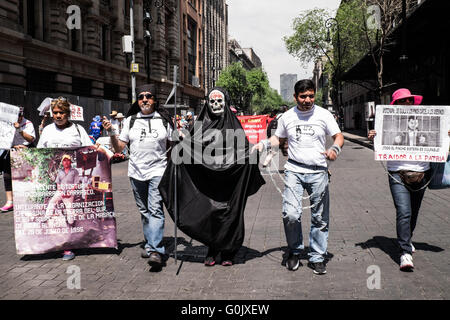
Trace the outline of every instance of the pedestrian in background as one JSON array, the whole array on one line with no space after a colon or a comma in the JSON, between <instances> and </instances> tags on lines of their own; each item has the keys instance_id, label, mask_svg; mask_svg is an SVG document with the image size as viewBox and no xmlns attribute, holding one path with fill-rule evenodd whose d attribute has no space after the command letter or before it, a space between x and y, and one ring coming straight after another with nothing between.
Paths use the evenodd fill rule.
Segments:
<instances>
[{"instance_id":1,"label":"pedestrian in background","mask_svg":"<svg viewBox=\"0 0 450 320\"><path fill-rule=\"evenodd\" d=\"M105 116L103 120L103 126L109 133L112 145L116 153L122 152L126 145L130 142L128 174L137 206L141 214L145 244L141 257L149 259L150 266L159 267L163 264L162 258L165 253L165 248L162 242L163 238L165 217L164 216L162 199L158 187L159 183L167 165L167 158L166 151L170 144L172 132L172 124L168 115L161 110L155 96L153 86L149 85L143 85L136 90L137 100L130 109L124 122L122 133L118 137L116 131Z\"/></svg>"},{"instance_id":2,"label":"pedestrian in background","mask_svg":"<svg viewBox=\"0 0 450 320\"><path fill-rule=\"evenodd\" d=\"M344 138L333 116L329 111L314 104L316 88L311 80L305 79L297 82L294 87L295 92L294 97L298 106L287 111L279 118L277 129L270 139L260 141L252 150L262 150L281 145L288 140L288 160L285 166L285 189L283 195L283 220L289 253L286 263L287 270L296 271L300 265L299 255L304 248L301 223L302 207L302 196L305 189L310 196L311 208L311 226L309 240L309 261L308 266L313 269L314 274L326 274L325 256L327 252L329 225L329 197L327 165L327 159L332 161L336 160L344 143ZM331 136L334 141L332 146L326 151L325 144L327 135Z\"/></svg>"},{"instance_id":3,"label":"pedestrian in background","mask_svg":"<svg viewBox=\"0 0 450 320\"><path fill-rule=\"evenodd\" d=\"M396 225L397 239L400 249L400 270L405 271L411 271L414 267L412 255L415 251L412 241L413 232L416 226L419 211L425 192L427 183L431 175L429 162L413 161L388 161L387 165L389 186L396 210ZM419 105L422 101L423 97L419 95L413 95L407 88L402 88L395 91L392 95L392 100L391 105ZM370 130L368 134L368 139L373 140L377 133L376 130ZM407 171L412 178L406 177ZM450 129L448 133L450 136Z\"/></svg>"},{"instance_id":4,"label":"pedestrian in background","mask_svg":"<svg viewBox=\"0 0 450 320\"><path fill-rule=\"evenodd\" d=\"M16 130L13 140L12 147L16 149L25 148L34 142L35 138L36 138L34 126L33 126L32 122L24 118L24 108L20 105L19 110L18 121L13 124ZM7 212L13 210L13 199L12 184L11 171L10 154L10 150L5 150L2 154L0 158L1 171L3 172L3 177L6 194L6 203L0 209L1 212Z\"/></svg>"}]
</instances>

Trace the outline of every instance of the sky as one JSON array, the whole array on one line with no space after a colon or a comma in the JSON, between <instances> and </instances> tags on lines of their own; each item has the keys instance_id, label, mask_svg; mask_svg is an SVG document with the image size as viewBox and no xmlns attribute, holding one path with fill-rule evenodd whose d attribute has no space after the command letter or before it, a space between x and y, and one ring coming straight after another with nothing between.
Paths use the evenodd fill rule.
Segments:
<instances>
[{"instance_id":1,"label":"sky","mask_svg":"<svg viewBox=\"0 0 450 320\"><path fill-rule=\"evenodd\" d=\"M303 68L302 63L288 53L282 38L293 34L292 24L295 17L299 16L302 11L317 8L322 8L332 10L336 10L342 0L226 0L228 7L228 32L229 38L236 39L242 48L247 48L251 47L260 58L264 69L268 75L270 86L280 92L280 74L286 73L297 74L298 80L312 77L313 63Z\"/></svg>"}]
</instances>

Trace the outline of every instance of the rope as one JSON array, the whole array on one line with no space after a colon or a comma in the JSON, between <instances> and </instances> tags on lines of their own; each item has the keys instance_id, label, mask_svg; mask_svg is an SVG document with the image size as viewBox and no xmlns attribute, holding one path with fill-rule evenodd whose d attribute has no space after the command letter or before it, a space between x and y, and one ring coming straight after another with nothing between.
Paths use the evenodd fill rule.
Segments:
<instances>
[{"instance_id":1,"label":"rope","mask_svg":"<svg viewBox=\"0 0 450 320\"><path fill-rule=\"evenodd\" d=\"M430 184L434 177L436 173L436 172L434 169L432 175L429 180L425 185L418 189L413 189L411 188L406 184L401 181L397 180L394 176L391 175L384 164L383 160L382 162L381 160L381 164L388 176L392 178L393 180L399 184L403 185L406 188L411 192L417 192L421 190L426 188Z\"/></svg>"}]
</instances>

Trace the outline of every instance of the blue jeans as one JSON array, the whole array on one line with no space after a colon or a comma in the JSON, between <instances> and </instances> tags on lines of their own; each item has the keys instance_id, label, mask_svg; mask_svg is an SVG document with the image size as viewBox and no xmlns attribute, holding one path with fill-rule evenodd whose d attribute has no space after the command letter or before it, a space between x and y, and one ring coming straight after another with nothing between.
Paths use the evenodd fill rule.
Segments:
<instances>
[{"instance_id":1,"label":"blue jeans","mask_svg":"<svg viewBox=\"0 0 450 320\"><path fill-rule=\"evenodd\" d=\"M283 195L283 220L287 243L290 253L299 254L304 249L301 220L302 210L302 198L304 189L310 195L311 213L311 227L309 239L309 261L315 263L324 261L324 256L327 252L329 217L329 200L328 175L326 171L318 173L297 173L285 170L285 187Z\"/></svg>"},{"instance_id":2,"label":"blue jeans","mask_svg":"<svg viewBox=\"0 0 450 320\"><path fill-rule=\"evenodd\" d=\"M159 191L158 186L162 177L154 177L146 181L140 181L130 177L130 180L137 206L140 212L143 225L143 229L144 237L146 242L145 249L150 252L157 252L161 254L165 254L165 249L162 243L165 219L163 209L163 202Z\"/></svg>"},{"instance_id":3,"label":"blue jeans","mask_svg":"<svg viewBox=\"0 0 450 320\"><path fill-rule=\"evenodd\" d=\"M412 253L411 240L413 232L415 228L420 207L426 188L418 191L411 191L401 184L402 181L399 173L390 173L398 182L389 176L389 183L392 196L396 209L396 229L398 242L402 253ZM428 173L425 178L417 185L409 187L410 189L415 190L419 189L427 183Z\"/></svg>"}]
</instances>

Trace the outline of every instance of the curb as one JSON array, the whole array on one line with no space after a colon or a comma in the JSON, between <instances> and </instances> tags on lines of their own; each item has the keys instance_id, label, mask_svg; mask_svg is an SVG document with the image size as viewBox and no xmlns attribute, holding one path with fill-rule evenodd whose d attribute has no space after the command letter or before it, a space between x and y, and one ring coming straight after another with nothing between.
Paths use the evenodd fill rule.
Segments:
<instances>
[{"instance_id":1,"label":"curb","mask_svg":"<svg viewBox=\"0 0 450 320\"><path fill-rule=\"evenodd\" d=\"M344 139L356 143L373 150L373 144L367 143L369 142L362 141L358 139L354 138L351 138L347 136L344 133Z\"/></svg>"}]
</instances>

